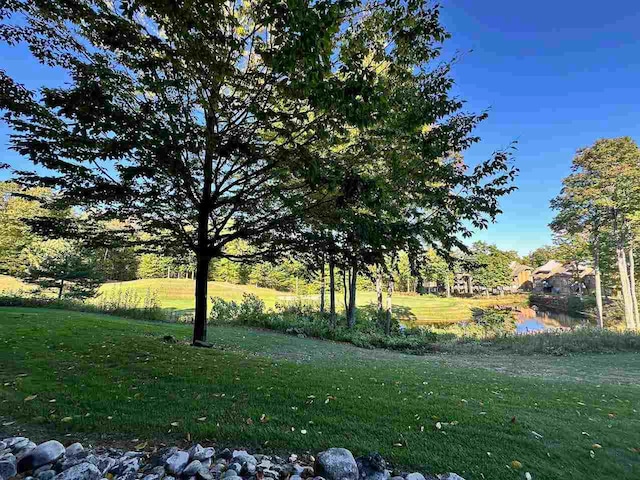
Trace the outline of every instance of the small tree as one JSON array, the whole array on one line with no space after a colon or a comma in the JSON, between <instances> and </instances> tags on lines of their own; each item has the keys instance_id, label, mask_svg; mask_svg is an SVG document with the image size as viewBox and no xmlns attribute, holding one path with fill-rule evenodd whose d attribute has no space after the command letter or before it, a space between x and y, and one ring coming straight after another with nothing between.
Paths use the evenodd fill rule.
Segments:
<instances>
[{"instance_id":1,"label":"small tree","mask_svg":"<svg viewBox=\"0 0 640 480\"><path fill-rule=\"evenodd\" d=\"M102 280L97 263L91 253L76 242L71 242L63 240L48 240L34 244L25 252L26 268L19 276L26 282L37 285L41 290L56 289L58 300L64 297L76 299L84 299L94 295Z\"/></svg>"}]
</instances>

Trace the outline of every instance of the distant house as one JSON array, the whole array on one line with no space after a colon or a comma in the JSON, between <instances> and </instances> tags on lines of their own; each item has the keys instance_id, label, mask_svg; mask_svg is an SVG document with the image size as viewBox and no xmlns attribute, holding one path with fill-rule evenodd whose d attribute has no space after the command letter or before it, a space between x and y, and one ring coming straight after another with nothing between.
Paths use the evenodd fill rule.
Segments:
<instances>
[{"instance_id":1,"label":"distant house","mask_svg":"<svg viewBox=\"0 0 640 480\"><path fill-rule=\"evenodd\" d=\"M512 281L511 286L511 291L530 291L533 287L533 268L529 266L518 263L519 262L512 261L509 265L511 271Z\"/></svg>"},{"instance_id":2,"label":"distant house","mask_svg":"<svg viewBox=\"0 0 640 480\"><path fill-rule=\"evenodd\" d=\"M593 290L595 284L595 280L593 268L584 264L568 263L564 264L555 260L551 260L533 271L533 291L543 293L551 293L563 295L580 294L586 293Z\"/></svg>"}]
</instances>

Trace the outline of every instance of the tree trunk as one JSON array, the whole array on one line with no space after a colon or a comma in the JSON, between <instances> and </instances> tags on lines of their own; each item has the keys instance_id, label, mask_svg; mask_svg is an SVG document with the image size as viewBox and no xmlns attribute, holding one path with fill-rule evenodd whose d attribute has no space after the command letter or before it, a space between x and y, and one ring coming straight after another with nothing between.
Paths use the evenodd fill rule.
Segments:
<instances>
[{"instance_id":1,"label":"tree trunk","mask_svg":"<svg viewBox=\"0 0 640 480\"><path fill-rule=\"evenodd\" d=\"M324 257L322 260L321 270L320 293L320 312L323 313L325 312L325 270Z\"/></svg>"},{"instance_id":2,"label":"tree trunk","mask_svg":"<svg viewBox=\"0 0 640 480\"><path fill-rule=\"evenodd\" d=\"M376 286L377 310L378 314L378 318L381 323L383 316L383 269L379 266L377 267Z\"/></svg>"},{"instance_id":3,"label":"tree trunk","mask_svg":"<svg viewBox=\"0 0 640 480\"><path fill-rule=\"evenodd\" d=\"M602 329L604 325L603 320L603 306L602 295L601 274L599 264L599 241L597 236L595 240L594 251L594 266L595 286L596 308L597 309L596 314L597 326Z\"/></svg>"},{"instance_id":4,"label":"tree trunk","mask_svg":"<svg viewBox=\"0 0 640 480\"><path fill-rule=\"evenodd\" d=\"M61 279L60 282L58 294L58 299L59 301L62 297L64 284L64 279Z\"/></svg>"},{"instance_id":5,"label":"tree trunk","mask_svg":"<svg viewBox=\"0 0 640 480\"><path fill-rule=\"evenodd\" d=\"M209 112L206 121L208 137L207 142L207 150L205 154L204 162L202 196L198 209L198 225L196 259L195 304L193 340L194 346L199 342L207 342L207 301L208 279L211 256L209 248L209 219L211 207L211 189L213 181L213 157L209 146L213 129L213 118Z\"/></svg>"},{"instance_id":6,"label":"tree trunk","mask_svg":"<svg viewBox=\"0 0 640 480\"><path fill-rule=\"evenodd\" d=\"M450 298L451 296L451 288L449 274L447 274L446 273L444 282L445 284L445 293L447 298Z\"/></svg>"},{"instance_id":7,"label":"tree trunk","mask_svg":"<svg viewBox=\"0 0 640 480\"><path fill-rule=\"evenodd\" d=\"M616 258L618 266L618 272L620 276L620 289L622 293L622 300L624 303L624 318L628 329L633 330L635 329L635 325L633 309L633 302L631 298L631 287L629 284L629 272L627 268L627 262L624 250L624 239L615 219L614 220L613 230L616 243Z\"/></svg>"},{"instance_id":8,"label":"tree trunk","mask_svg":"<svg viewBox=\"0 0 640 480\"><path fill-rule=\"evenodd\" d=\"M193 342L206 342L207 336L207 301L208 279L210 257L205 254L197 253L197 263L195 287L195 310L194 323Z\"/></svg>"},{"instance_id":9,"label":"tree trunk","mask_svg":"<svg viewBox=\"0 0 640 480\"><path fill-rule=\"evenodd\" d=\"M343 298L345 314L346 316L348 309L348 303L347 296L348 292L347 275L347 271L343 269L342 271L343 293ZM349 285L350 283L350 278L349 280ZM350 270L349 273L350 275Z\"/></svg>"},{"instance_id":10,"label":"tree trunk","mask_svg":"<svg viewBox=\"0 0 640 480\"><path fill-rule=\"evenodd\" d=\"M386 316L385 333L389 336L391 332L392 314L392 299L394 288L394 282L393 275L389 275L387 289L387 303Z\"/></svg>"},{"instance_id":11,"label":"tree trunk","mask_svg":"<svg viewBox=\"0 0 640 480\"><path fill-rule=\"evenodd\" d=\"M354 263L351 270L350 275L349 296L349 300L347 320L348 326L350 329L354 327L356 320L355 316L356 312L356 298L357 276L357 265Z\"/></svg>"},{"instance_id":12,"label":"tree trunk","mask_svg":"<svg viewBox=\"0 0 640 480\"><path fill-rule=\"evenodd\" d=\"M640 315L637 297L636 285L635 280L635 263L633 246L631 245L628 250L628 256L629 280L631 297L634 316L634 323L636 329L640 328Z\"/></svg>"},{"instance_id":13,"label":"tree trunk","mask_svg":"<svg viewBox=\"0 0 640 480\"><path fill-rule=\"evenodd\" d=\"M334 257L330 257L329 262L329 286L330 308L330 320L332 328L336 328L336 310L335 287L335 268L333 258Z\"/></svg>"}]
</instances>

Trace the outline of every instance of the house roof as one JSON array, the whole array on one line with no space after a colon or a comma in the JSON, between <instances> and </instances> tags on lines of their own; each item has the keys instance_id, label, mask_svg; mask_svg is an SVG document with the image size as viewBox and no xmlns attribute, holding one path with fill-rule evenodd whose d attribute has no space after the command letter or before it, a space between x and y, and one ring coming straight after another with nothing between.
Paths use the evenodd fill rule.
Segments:
<instances>
[{"instance_id":1,"label":"house roof","mask_svg":"<svg viewBox=\"0 0 640 480\"><path fill-rule=\"evenodd\" d=\"M508 265L511 269L512 276L514 276L518 275L522 272L529 270L532 270L532 267L513 261Z\"/></svg>"},{"instance_id":2,"label":"house roof","mask_svg":"<svg viewBox=\"0 0 640 480\"><path fill-rule=\"evenodd\" d=\"M551 260L543 265L535 269L534 275L539 275L543 276L558 272L559 270L563 268L563 264L555 260Z\"/></svg>"}]
</instances>

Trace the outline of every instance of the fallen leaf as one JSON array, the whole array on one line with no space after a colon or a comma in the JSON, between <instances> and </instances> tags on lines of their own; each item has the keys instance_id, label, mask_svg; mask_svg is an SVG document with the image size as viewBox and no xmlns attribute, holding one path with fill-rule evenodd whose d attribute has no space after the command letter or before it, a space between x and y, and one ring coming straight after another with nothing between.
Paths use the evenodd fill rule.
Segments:
<instances>
[{"instance_id":1,"label":"fallen leaf","mask_svg":"<svg viewBox=\"0 0 640 480\"><path fill-rule=\"evenodd\" d=\"M590 450L590 456L591 458L595 458L595 452L592 450Z\"/></svg>"},{"instance_id":2,"label":"fallen leaf","mask_svg":"<svg viewBox=\"0 0 640 480\"><path fill-rule=\"evenodd\" d=\"M34 400L39 395L35 394L33 395L27 396L24 400L24 402L26 402Z\"/></svg>"},{"instance_id":3,"label":"fallen leaf","mask_svg":"<svg viewBox=\"0 0 640 480\"><path fill-rule=\"evenodd\" d=\"M307 430L303 429L299 432L304 435L307 433Z\"/></svg>"},{"instance_id":4,"label":"fallen leaf","mask_svg":"<svg viewBox=\"0 0 640 480\"><path fill-rule=\"evenodd\" d=\"M532 480L532 475L528 472L526 472L525 475L525 479L528 480Z\"/></svg>"},{"instance_id":5,"label":"fallen leaf","mask_svg":"<svg viewBox=\"0 0 640 480\"><path fill-rule=\"evenodd\" d=\"M61 420L61 422L67 423L73 420L74 419L70 416L66 416L68 417L63 417Z\"/></svg>"},{"instance_id":6,"label":"fallen leaf","mask_svg":"<svg viewBox=\"0 0 640 480\"><path fill-rule=\"evenodd\" d=\"M600 444L596 443L595 443L590 447L593 449L599 449L603 447Z\"/></svg>"},{"instance_id":7,"label":"fallen leaf","mask_svg":"<svg viewBox=\"0 0 640 480\"><path fill-rule=\"evenodd\" d=\"M179 425L179 422L171 422L171 424L169 425L176 427Z\"/></svg>"},{"instance_id":8,"label":"fallen leaf","mask_svg":"<svg viewBox=\"0 0 640 480\"><path fill-rule=\"evenodd\" d=\"M260 418L260 422L263 423L267 423L268 421L268 416L267 418L266 414L262 414Z\"/></svg>"},{"instance_id":9,"label":"fallen leaf","mask_svg":"<svg viewBox=\"0 0 640 480\"><path fill-rule=\"evenodd\" d=\"M514 469L518 469L522 468L522 464L521 462L517 460L513 460L511 463L511 467Z\"/></svg>"},{"instance_id":10,"label":"fallen leaf","mask_svg":"<svg viewBox=\"0 0 640 480\"><path fill-rule=\"evenodd\" d=\"M200 417L196 420L203 422L206 421L207 417L206 416L204 417Z\"/></svg>"},{"instance_id":11,"label":"fallen leaf","mask_svg":"<svg viewBox=\"0 0 640 480\"><path fill-rule=\"evenodd\" d=\"M246 420L246 424L248 425L252 425L254 423L252 419L251 418L247 418Z\"/></svg>"}]
</instances>

